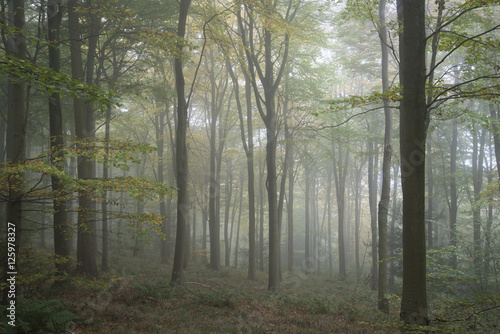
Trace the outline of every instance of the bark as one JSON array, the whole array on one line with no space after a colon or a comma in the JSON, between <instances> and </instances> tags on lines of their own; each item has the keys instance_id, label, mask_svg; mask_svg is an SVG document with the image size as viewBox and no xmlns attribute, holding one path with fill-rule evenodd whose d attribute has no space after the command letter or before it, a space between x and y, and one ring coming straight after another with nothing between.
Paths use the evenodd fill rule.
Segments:
<instances>
[{"instance_id":1,"label":"bark","mask_svg":"<svg viewBox=\"0 0 500 334\"><path fill-rule=\"evenodd\" d=\"M334 276L333 275L333 262L332 239L332 215L331 210L332 212L331 204L332 200L331 196L333 171L330 165L327 169L327 224L328 234L327 239L328 245L327 249L328 253L328 268L330 277Z\"/></svg>"},{"instance_id":2,"label":"bark","mask_svg":"<svg viewBox=\"0 0 500 334\"><path fill-rule=\"evenodd\" d=\"M25 85L15 81L16 77L10 74L8 84L7 130L6 139L6 161L13 165L24 163L26 156L26 123L27 119L26 96L26 89ZM4 225L5 229L5 235L15 229L15 253L19 254L21 242L22 221L23 217L22 210L23 210L22 195L23 174L19 173L11 177L10 190L10 197L7 205ZM8 36L8 41L6 47L7 54L16 57L21 60L26 60L26 42L22 34L13 34ZM9 9L10 13L9 18L10 23L17 29L25 29L25 5L23 0L14 0L9 3ZM5 282L7 273L13 271L9 268L7 259L2 254L3 266L3 278L2 282ZM3 289L2 296L2 302L5 306L8 302L8 289Z\"/></svg>"},{"instance_id":3,"label":"bark","mask_svg":"<svg viewBox=\"0 0 500 334\"><path fill-rule=\"evenodd\" d=\"M238 266L239 243L240 235L241 219L243 207L243 193L244 179L242 173L240 176L240 183L239 208L238 219L236 237L235 247L234 258L235 268L239 267ZM255 257L254 260L255 262Z\"/></svg>"},{"instance_id":4,"label":"bark","mask_svg":"<svg viewBox=\"0 0 500 334\"><path fill-rule=\"evenodd\" d=\"M60 179L56 176L51 176L52 188L56 196L53 201L54 250L56 255L66 257L70 255L69 245L67 237L71 232L67 215L67 201L64 199L65 191ZM52 153L51 163L55 165L59 170L64 171L64 155L62 150L64 146L63 129L63 118L60 94L54 93L49 98L49 116L50 134L51 140L50 144ZM49 46L48 50L49 56L49 67L56 72L60 72L61 66L59 45L60 47L60 27L62 19L62 0L50 0L47 5L48 25L48 40ZM58 273L64 273L69 269L68 265L58 264L56 266Z\"/></svg>"},{"instance_id":5,"label":"bark","mask_svg":"<svg viewBox=\"0 0 500 334\"><path fill-rule=\"evenodd\" d=\"M172 284L176 284L181 283L182 279L185 252L186 236L186 227L188 220L189 209L188 178L188 165L187 146L186 139L188 122L187 105L185 94L185 83L183 71L183 62L181 56L177 56L174 62L175 82L177 97L177 122L176 137L175 141L176 145L176 181L178 190L177 203L177 225L175 249L173 266L171 280ZM182 40L185 34L188 11L192 0L180 0L177 34ZM178 44L178 49L182 55L182 44Z\"/></svg>"},{"instance_id":6,"label":"bark","mask_svg":"<svg viewBox=\"0 0 500 334\"><path fill-rule=\"evenodd\" d=\"M227 165L227 176L225 190L225 205L224 228L224 234L225 256L225 266L228 267L230 266L230 253L231 249L229 227L229 223L231 204L233 188L233 178L231 164L228 160Z\"/></svg>"},{"instance_id":7,"label":"bark","mask_svg":"<svg viewBox=\"0 0 500 334\"><path fill-rule=\"evenodd\" d=\"M399 167L397 164L393 166L393 192L392 199L393 197L392 206L392 216L389 234L389 239L391 242L392 247L389 247L389 257L393 259L395 255L396 233L396 218L398 214L397 192L398 176ZM395 269L395 265L394 261L389 261L389 268L388 287L391 292L395 292L395 275L396 277Z\"/></svg>"},{"instance_id":8,"label":"bark","mask_svg":"<svg viewBox=\"0 0 500 334\"><path fill-rule=\"evenodd\" d=\"M335 152L335 146L332 147L332 153L335 160L333 163L333 172L335 184L338 212L338 243L339 265L339 274L341 279L347 279L346 258L345 233L345 188L347 176L347 168L349 160L349 149L342 153L342 148L339 143L338 155Z\"/></svg>"},{"instance_id":9,"label":"bark","mask_svg":"<svg viewBox=\"0 0 500 334\"><path fill-rule=\"evenodd\" d=\"M355 174L355 209L355 229L354 233L355 241L355 255L356 273L356 277L358 283L361 276L360 249L360 237L361 215L361 184L362 178L363 164L356 169ZM329 182L331 181L331 175L329 175ZM328 191L327 199L330 196ZM329 183L329 188L331 187Z\"/></svg>"},{"instance_id":10,"label":"bark","mask_svg":"<svg viewBox=\"0 0 500 334\"><path fill-rule=\"evenodd\" d=\"M481 230L482 220L481 216L480 195L482 189L483 179L484 146L485 144L485 132L482 128L479 134L477 129L473 129L473 152L472 165L473 187L472 207L473 219L473 250L474 252L473 257L477 275L480 277L482 273L482 264L483 260L481 248L482 248L481 239Z\"/></svg>"},{"instance_id":11,"label":"bark","mask_svg":"<svg viewBox=\"0 0 500 334\"><path fill-rule=\"evenodd\" d=\"M433 232L434 200L433 195L434 189L433 185L434 181L433 177L434 177L432 161L432 144L431 140L432 138L432 134L428 132L427 147L427 194L427 210L426 214L427 230L427 249L434 249L433 240Z\"/></svg>"},{"instance_id":12,"label":"bark","mask_svg":"<svg viewBox=\"0 0 500 334\"><path fill-rule=\"evenodd\" d=\"M304 164L305 194L304 198L305 198L304 206L305 214L304 220L305 228L305 256L304 260L305 262L306 270L309 270L312 262L310 246L310 205L310 192L311 194L310 187L311 180L310 173L310 163L307 156L302 164Z\"/></svg>"},{"instance_id":13,"label":"bark","mask_svg":"<svg viewBox=\"0 0 500 334\"><path fill-rule=\"evenodd\" d=\"M92 208L90 193L86 190L80 190L78 194L78 201L79 205L78 212L77 265L76 272L80 274L86 274L92 276L98 276L95 244L93 236L95 232L95 223L93 215L91 214ZM74 0L68 0L68 20L71 55L71 70L73 79L83 81L84 76L83 72L81 36L78 9L78 1ZM79 97L75 97L73 101L75 124L75 132L77 140L80 141L92 138L94 128L89 119L94 119L87 112L85 105L85 101ZM79 156L77 159L77 165L78 177L83 180L93 178L92 167L92 163L87 157Z\"/></svg>"},{"instance_id":14,"label":"bark","mask_svg":"<svg viewBox=\"0 0 500 334\"><path fill-rule=\"evenodd\" d=\"M371 260L372 260L371 267L371 289L376 291L378 284L378 268L377 261L378 263L377 236L377 188L378 190L377 182L378 178L376 174L378 162L378 150L377 145L370 139L368 146L369 157L368 166L368 177L369 199L370 216L371 238L371 251L372 255Z\"/></svg>"},{"instance_id":15,"label":"bark","mask_svg":"<svg viewBox=\"0 0 500 334\"><path fill-rule=\"evenodd\" d=\"M398 10L402 10L402 24L403 28L400 43L400 81L403 87L403 96L400 107L400 140L402 187L403 195L403 285L400 317L406 324L429 325L427 313L426 266L425 221L425 147L427 114L425 90L426 75L425 54L426 41L425 28L425 1L404 1L398 0Z\"/></svg>"},{"instance_id":16,"label":"bark","mask_svg":"<svg viewBox=\"0 0 500 334\"><path fill-rule=\"evenodd\" d=\"M264 180L264 167L262 163L262 159L259 159L259 252L258 256L259 260L259 270L264 272L264 213L265 209Z\"/></svg>"},{"instance_id":17,"label":"bark","mask_svg":"<svg viewBox=\"0 0 500 334\"><path fill-rule=\"evenodd\" d=\"M158 150L157 152L158 156L157 171L158 169L158 180L162 185L164 182L164 148L165 144L164 137L165 119L166 113L161 112L155 116L155 135L156 143ZM168 263L168 250L167 235L171 233L167 228L167 213L166 198L161 198L159 205L159 212L160 216L164 217L162 223L162 232L164 236L160 241L160 262L164 264ZM166 105L164 110L168 111L168 105Z\"/></svg>"},{"instance_id":18,"label":"bark","mask_svg":"<svg viewBox=\"0 0 500 334\"><path fill-rule=\"evenodd\" d=\"M266 183L268 196L269 246L269 278L268 291L279 291L280 272L279 268L280 260L280 231L278 211L276 159L277 137L276 98L276 92L281 82L287 61L289 46L289 36L286 32L281 42L282 55L280 58L281 62L277 62L273 54L275 39L273 33L268 27L264 27L262 31L263 45L262 44L263 69L258 59L258 52L254 47L253 39L255 34L249 33L248 35L250 48L245 49L246 58L250 65L251 81L258 109L266 128L266 158L267 176ZM287 12L287 16L284 20L292 20L297 10L298 6L292 10ZM276 10L267 2L263 9L269 14ZM263 89L263 95L261 92L257 83L257 78L253 70L254 68L256 72ZM250 20L250 27L256 23L252 20ZM239 19L239 26L242 27L243 22ZM244 46L247 37L245 35L244 40Z\"/></svg>"},{"instance_id":19,"label":"bark","mask_svg":"<svg viewBox=\"0 0 500 334\"><path fill-rule=\"evenodd\" d=\"M384 115L385 121L384 148L382 170L382 185L381 194L378 211L378 252L379 250L378 258L380 259L378 271L378 309L387 314L389 313L389 302L386 296L388 289L388 217L390 197L391 166L392 148L391 137L392 139L392 113L388 101L384 98ZM381 46L382 64L381 71L382 83L384 94L389 88L388 61L387 30L385 16L386 0L380 0L379 12L379 16L381 27L380 33L381 39Z\"/></svg>"},{"instance_id":20,"label":"bark","mask_svg":"<svg viewBox=\"0 0 500 334\"><path fill-rule=\"evenodd\" d=\"M246 114L246 130L247 134L245 137L245 129L243 115L243 110L239 95L239 84L236 76L233 71L230 62L227 67L233 83L235 100L236 100L240 126L240 132L242 143L246 156L248 179L248 199L249 237L248 274L247 278L250 280L256 280L256 220L255 197L254 153L253 134L253 124L252 119L253 115L252 104L252 87L249 76L244 65L242 70L245 80L245 92ZM238 20L241 20L241 12L238 10ZM240 51L240 58L243 59L243 55Z\"/></svg>"},{"instance_id":21,"label":"bark","mask_svg":"<svg viewBox=\"0 0 500 334\"><path fill-rule=\"evenodd\" d=\"M449 229L450 233L449 238L450 239L449 243L453 248L457 248L457 223L458 201L456 174L457 155L458 141L458 121L455 117L453 120L452 136L452 140L450 146L450 174L449 183L450 191L449 214ZM451 261L451 266L453 269L457 269L457 256L455 251Z\"/></svg>"},{"instance_id":22,"label":"bark","mask_svg":"<svg viewBox=\"0 0 500 334\"><path fill-rule=\"evenodd\" d=\"M108 216L108 195L107 191L104 191L102 203L102 256L101 269L104 271L108 269L109 265L109 225ZM110 133L111 111L111 107L106 108L105 123L105 145L106 154L104 159L103 170L103 179L109 179L109 174L108 159L110 148L109 142L110 140Z\"/></svg>"},{"instance_id":23,"label":"bark","mask_svg":"<svg viewBox=\"0 0 500 334\"><path fill-rule=\"evenodd\" d=\"M500 151L500 107L493 103L489 103L490 116L492 120L491 124L493 132L494 148L496 162L498 175L499 179L499 190L500 188L500 166Z\"/></svg>"},{"instance_id":24,"label":"bark","mask_svg":"<svg viewBox=\"0 0 500 334\"><path fill-rule=\"evenodd\" d=\"M291 274L293 272L294 260L294 218L293 214L294 196L294 156L292 136L289 129L288 120L288 116L285 116L284 124L285 130L285 137L287 149L288 168L289 172L288 175L288 186L287 209L287 232L288 236L287 240L287 256L288 270Z\"/></svg>"},{"instance_id":25,"label":"bark","mask_svg":"<svg viewBox=\"0 0 500 334\"><path fill-rule=\"evenodd\" d=\"M209 195L209 227L210 249L210 268L214 270L219 270L220 264L220 226L217 201L220 196L220 186L218 181L216 159L217 152L216 145L217 122L219 111L216 105L215 98L215 81L212 73L211 78L211 111L210 134L210 172Z\"/></svg>"}]
</instances>

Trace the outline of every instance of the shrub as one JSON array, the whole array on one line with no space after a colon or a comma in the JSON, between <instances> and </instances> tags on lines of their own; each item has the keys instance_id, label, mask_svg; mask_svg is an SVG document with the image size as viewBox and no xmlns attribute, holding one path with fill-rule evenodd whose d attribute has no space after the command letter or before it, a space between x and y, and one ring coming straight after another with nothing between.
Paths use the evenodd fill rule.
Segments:
<instances>
[{"instance_id":1,"label":"shrub","mask_svg":"<svg viewBox=\"0 0 500 334\"><path fill-rule=\"evenodd\" d=\"M15 329L17 333L26 333L30 332L41 333L59 333L64 331L67 325L75 319L76 315L65 309L61 302L57 299L45 300L27 300L18 296L16 311L16 325ZM9 333L8 327L0 328L0 333ZM6 307L2 307L2 315L6 314Z\"/></svg>"}]
</instances>

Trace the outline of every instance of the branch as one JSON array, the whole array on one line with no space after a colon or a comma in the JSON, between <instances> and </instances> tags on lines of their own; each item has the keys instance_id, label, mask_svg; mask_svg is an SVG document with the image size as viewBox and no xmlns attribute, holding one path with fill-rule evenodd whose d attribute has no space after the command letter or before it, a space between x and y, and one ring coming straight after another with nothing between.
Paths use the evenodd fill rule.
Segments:
<instances>
[{"instance_id":1,"label":"branch","mask_svg":"<svg viewBox=\"0 0 500 334\"><path fill-rule=\"evenodd\" d=\"M439 66L450 56L458 49L464 44L469 41L473 40L478 37L480 37L489 33L490 32L495 30L500 27L500 24L499 24L490 29L483 32L474 36L467 38L461 42L456 46L441 59L434 67L430 69L429 73L431 73ZM428 73L426 77L429 75Z\"/></svg>"}]
</instances>

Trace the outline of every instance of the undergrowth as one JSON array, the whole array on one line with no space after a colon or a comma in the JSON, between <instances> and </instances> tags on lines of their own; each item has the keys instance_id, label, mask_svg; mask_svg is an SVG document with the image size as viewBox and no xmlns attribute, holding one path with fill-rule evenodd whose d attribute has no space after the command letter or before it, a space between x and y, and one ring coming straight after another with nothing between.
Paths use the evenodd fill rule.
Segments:
<instances>
[{"instance_id":1,"label":"undergrowth","mask_svg":"<svg viewBox=\"0 0 500 334\"><path fill-rule=\"evenodd\" d=\"M190 267L185 271L184 285L170 285L170 267L157 265L159 258L121 258L115 254L116 270L111 270L99 279L90 279L86 277L73 277L64 285L41 291L36 290L51 285L54 277L50 270L44 269L45 279L24 280L22 290L30 293L20 299L16 330L20 333L59 333L70 330L81 333L105 333L340 333L422 333L490 333L497 329L499 316L497 306L500 302L499 296L477 294L470 298L460 298L444 291L432 294L430 314L432 326L423 328L403 326L399 321L398 315L400 295L390 296L391 312L388 316L376 310L377 294L361 283L351 282L313 273L296 272L284 276L279 293L267 293L267 275L259 271L256 281L247 281L245 269L223 268L219 271L210 270L203 264Z\"/></svg>"}]
</instances>

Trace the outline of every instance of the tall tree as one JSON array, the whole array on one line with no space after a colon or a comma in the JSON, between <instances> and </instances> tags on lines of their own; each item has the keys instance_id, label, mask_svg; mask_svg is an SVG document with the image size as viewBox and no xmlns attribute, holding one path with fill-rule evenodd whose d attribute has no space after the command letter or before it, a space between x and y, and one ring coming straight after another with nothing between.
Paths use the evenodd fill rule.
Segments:
<instances>
[{"instance_id":1,"label":"tall tree","mask_svg":"<svg viewBox=\"0 0 500 334\"><path fill-rule=\"evenodd\" d=\"M253 88L258 109L266 128L266 157L267 177L266 182L268 195L269 225L269 275L268 290L273 291L279 290L279 280L280 234L279 227L278 210L276 157L277 139L276 93L284 73L288 56L290 35L286 28L284 34L278 39L279 34L275 32L269 22L265 22L260 28L262 48L255 45L255 34L241 35L243 44L245 46L246 56L252 70L250 71ZM285 12L279 19L284 25L293 20L300 6L292 6L293 1L284 4ZM277 2L273 3L263 1L258 4L263 15L272 18L278 11L277 6L282 4ZM255 28L257 21L253 6L246 5L249 19L248 25ZM275 59L276 43L282 51L278 54L279 62ZM257 78L262 86L263 92L259 88ZM239 20L240 28L243 24L243 20ZM260 62L259 57L263 57L263 63ZM249 31L242 27L240 31Z\"/></svg>"},{"instance_id":2,"label":"tall tree","mask_svg":"<svg viewBox=\"0 0 500 334\"><path fill-rule=\"evenodd\" d=\"M458 122L457 117L453 119L452 135L452 139L450 145L450 175L449 186L450 190L449 207L449 243L453 248L457 247L457 224L458 202L457 186L456 175L457 153L458 145ZM456 270L457 267L457 256L455 252L451 260L451 267Z\"/></svg>"},{"instance_id":3,"label":"tall tree","mask_svg":"<svg viewBox=\"0 0 500 334\"><path fill-rule=\"evenodd\" d=\"M401 21L402 31L400 38L400 81L403 88L403 95L400 107L400 137L401 169L403 200L403 285L400 317L402 321L408 324L429 325L427 313L426 262L425 227L425 152L427 111L425 90L426 78L425 52L426 48L425 19L425 1L406 1L398 0L398 14Z\"/></svg>"},{"instance_id":4,"label":"tall tree","mask_svg":"<svg viewBox=\"0 0 500 334\"><path fill-rule=\"evenodd\" d=\"M384 136L384 148L382 168L382 184L381 195L378 210L378 249L379 253L378 284L378 309L389 314L389 303L386 296L388 288L388 236L387 232L388 228L388 218L390 195L391 161L392 151L392 145L391 141L392 135L392 113L388 100L384 98L383 104L384 104L385 127ZM381 67L381 72L383 93L387 92L389 88L388 57L389 50L388 43L386 21L386 0L379 0L379 10L381 53L382 58Z\"/></svg>"},{"instance_id":5,"label":"tall tree","mask_svg":"<svg viewBox=\"0 0 500 334\"><path fill-rule=\"evenodd\" d=\"M177 34L180 39L178 43L179 54L175 58L174 66L175 76L175 83L177 95L177 115L176 142L176 181L178 190L177 201L177 226L174 259L171 281L173 283L181 283L184 263L184 256L186 240L186 226L188 219L189 208L188 177L188 166L187 145L186 141L187 137L188 115L187 111L188 107L188 102L185 95L185 80L183 70L183 59L182 55L183 47L183 40L185 36L187 18L191 0L181 0L179 4L179 16L178 21Z\"/></svg>"},{"instance_id":6,"label":"tall tree","mask_svg":"<svg viewBox=\"0 0 500 334\"><path fill-rule=\"evenodd\" d=\"M6 158L7 162L14 165L19 164L24 162L26 158L26 123L27 119L26 100L26 88L21 79L15 75L10 75L8 85L7 129L6 140L7 151ZM9 34L5 47L8 55L15 57L21 61L26 61L26 41L22 31L25 29L25 4L23 0L13 0L9 2L9 23L13 26L14 30ZM18 255L21 243L22 219L23 217L22 212L23 208L21 186L22 188L23 177L22 173L18 173L11 178L10 189L10 197L7 206L7 210L4 225L6 236L14 227L15 235L15 247ZM4 289L2 295L2 303L8 303L8 289ZM5 258L3 270L4 279L8 272L13 271L8 268L8 263Z\"/></svg>"},{"instance_id":7,"label":"tall tree","mask_svg":"<svg viewBox=\"0 0 500 334\"><path fill-rule=\"evenodd\" d=\"M243 148L245 152L247 164L248 182L248 200L249 230L248 235L249 239L248 258L248 280L256 280L256 218L255 193L254 153L253 134L252 97L252 87L249 75L246 71L247 67L242 61L241 65L245 80L245 95L246 117L246 130L247 134L245 137L245 129L243 113L243 109L239 95L239 83L230 63L228 62L227 68L233 82L234 94L238 111L240 127L240 132ZM243 51L239 50L239 59L244 59ZM241 12L238 10L238 19L241 19ZM244 27L239 25L241 30Z\"/></svg>"},{"instance_id":8,"label":"tall tree","mask_svg":"<svg viewBox=\"0 0 500 334\"><path fill-rule=\"evenodd\" d=\"M348 148L344 150L341 143L338 143L338 155L336 152L335 143L332 147L332 154L334 159L333 164L333 173L335 182L338 216L338 244L339 266L339 274L342 280L347 277L346 260L346 243L345 230L346 196L346 181L348 174L348 166L350 153Z\"/></svg>"},{"instance_id":9,"label":"tall tree","mask_svg":"<svg viewBox=\"0 0 500 334\"><path fill-rule=\"evenodd\" d=\"M70 231L67 215L67 203L64 197L64 187L59 177L54 174L51 178L53 191L57 194L54 198L53 203L54 212L53 216L54 248L55 254L65 257L70 255L69 244L67 238ZM49 98L49 105L50 143L52 152L51 163L55 165L59 170L64 170L64 159L63 148L64 144L63 131L63 119L60 93L53 93ZM48 33L47 37L48 41L49 67L57 73L60 72L61 67L60 52L60 28L62 19L63 7L61 0L50 0L47 4L48 26ZM62 265L58 265L58 272L64 272L67 268Z\"/></svg>"},{"instance_id":10,"label":"tall tree","mask_svg":"<svg viewBox=\"0 0 500 334\"><path fill-rule=\"evenodd\" d=\"M98 275L95 244L93 238L93 233L95 233L95 222L93 219L91 197L88 190L80 189L78 196L79 203L78 214L77 264L77 272L83 274L94 276ZM80 25L79 2L75 0L68 0L68 18L69 34L71 54L71 70L73 79L84 81L83 65L82 58L82 39ZM94 126L90 120L93 120L93 116L89 117L88 111L92 109L87 109L83 98L75 96L73 102L75 125L75 133L78 141L83 141L93 137ZM77 162L78 178L86 180L92 178L92 168L93 162L88 158L84 156L79 156Z\"/></svg>"}]
</instances>

